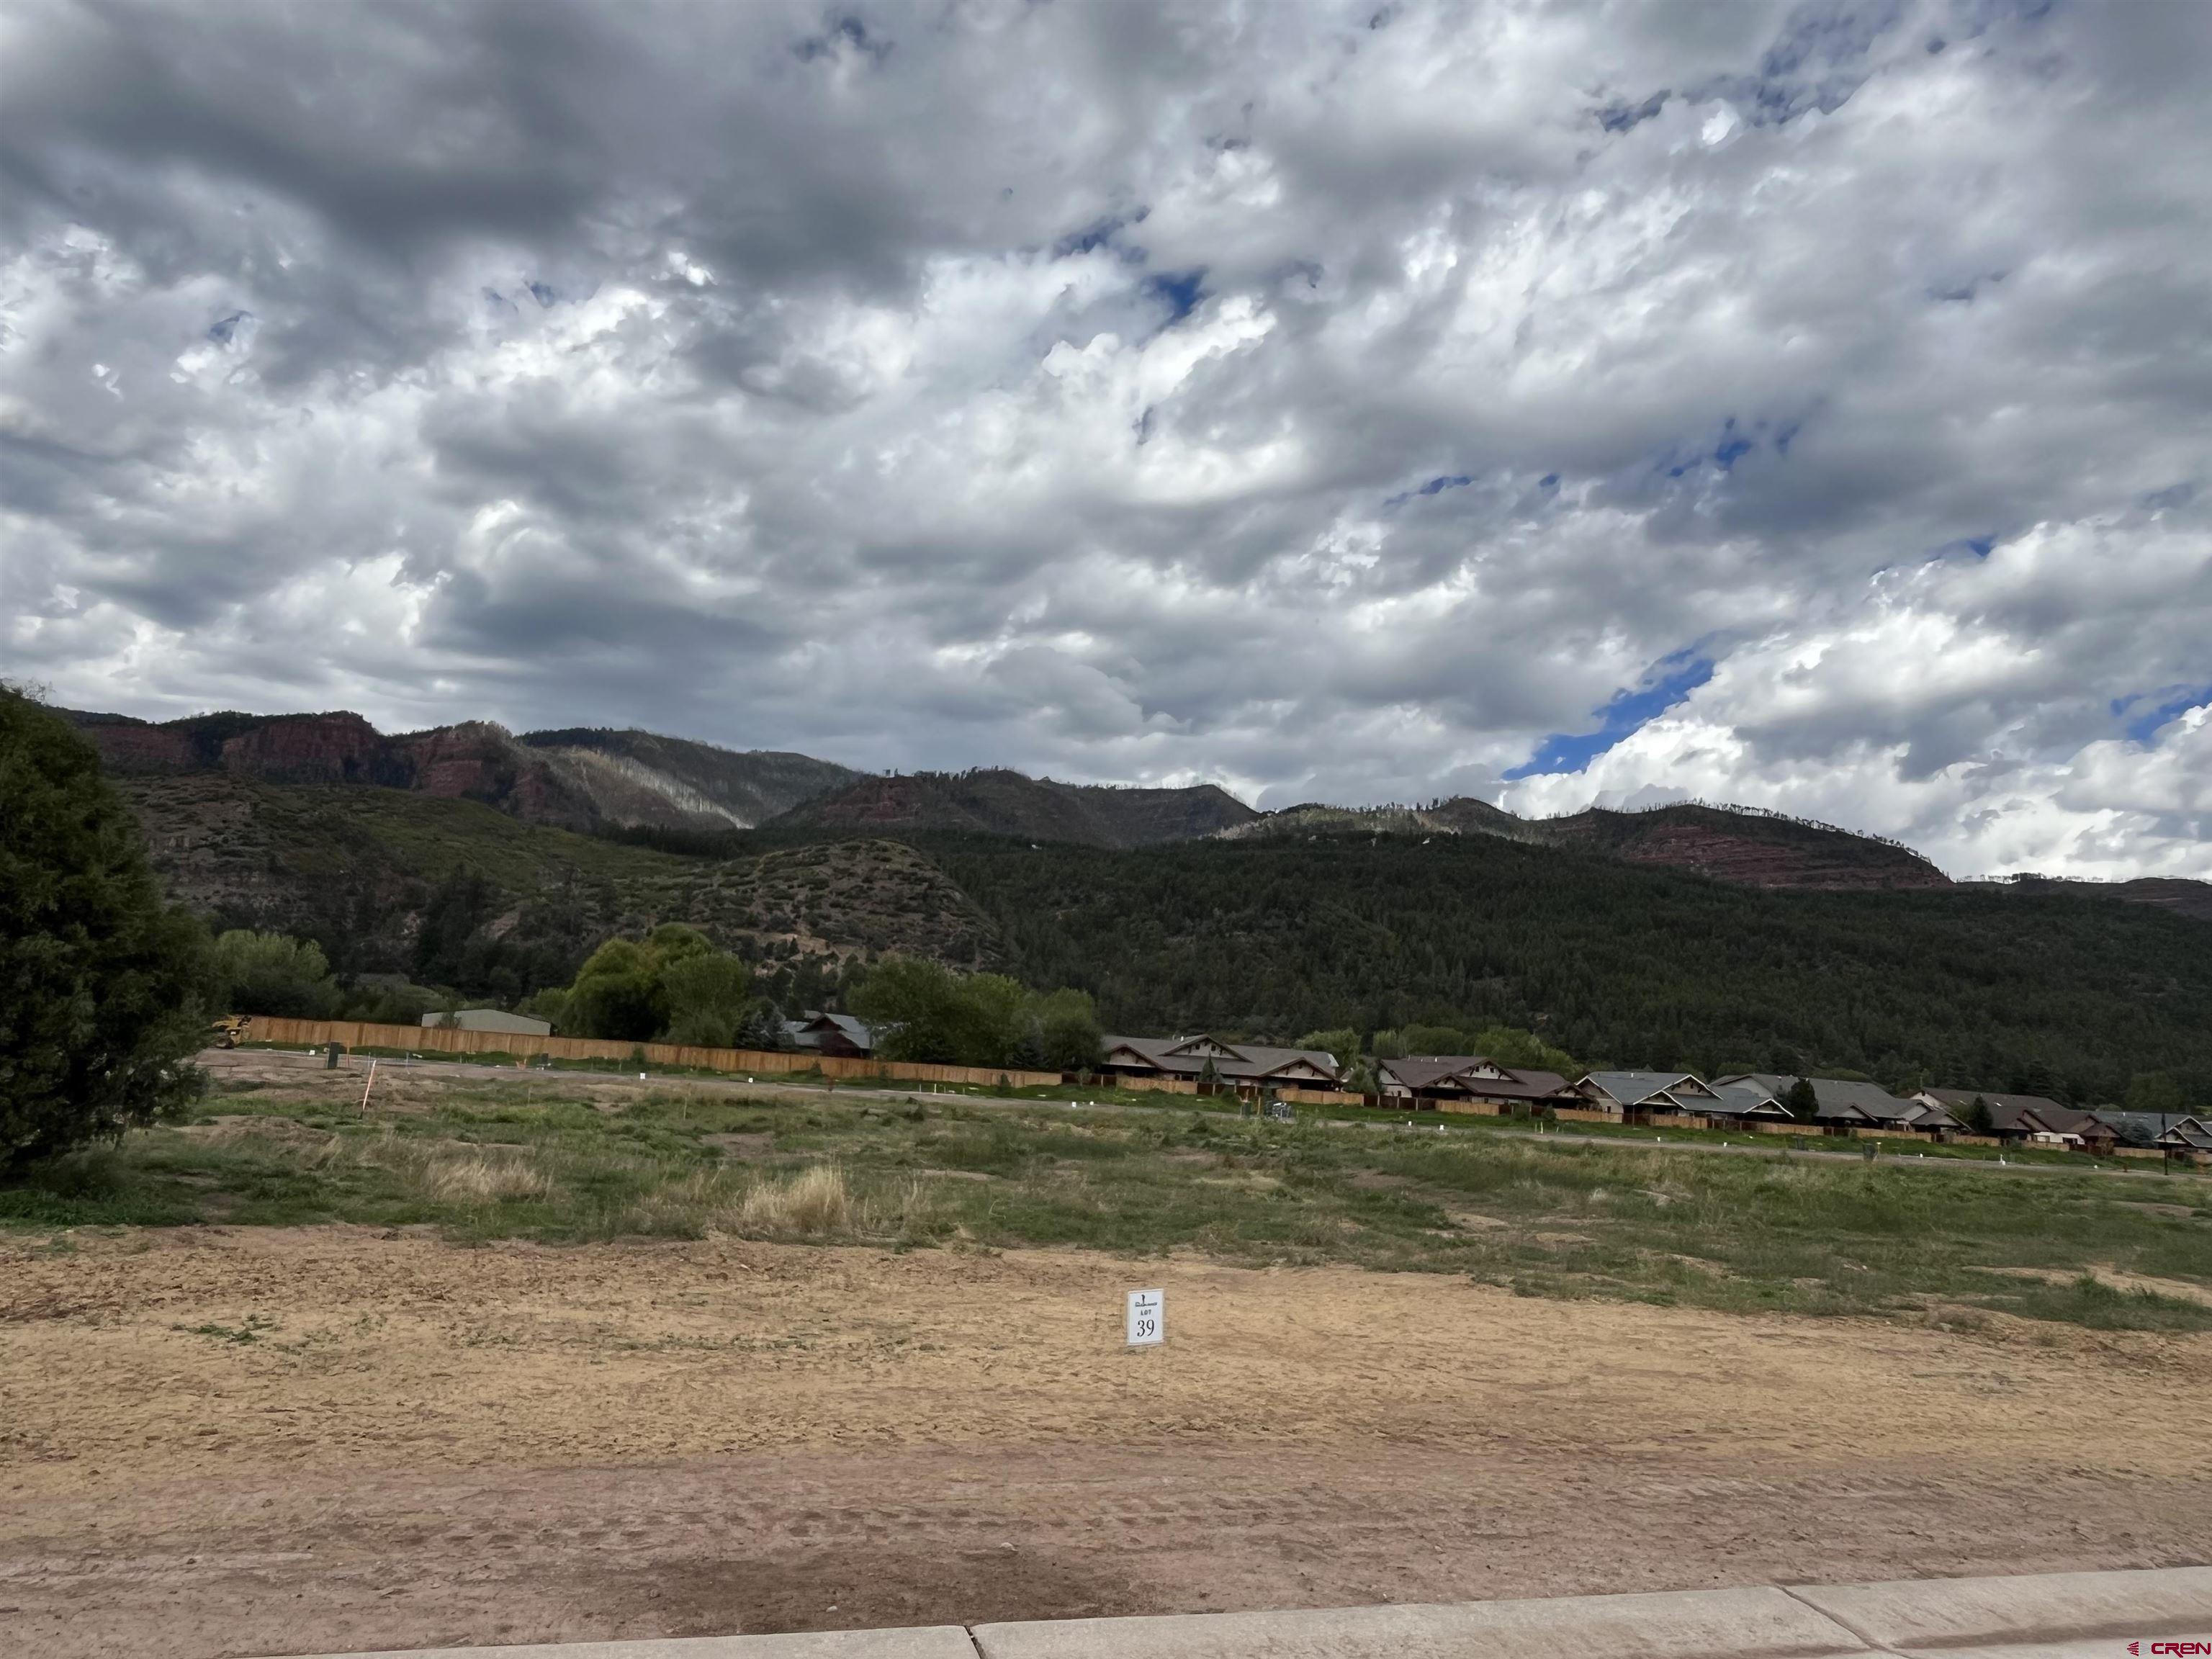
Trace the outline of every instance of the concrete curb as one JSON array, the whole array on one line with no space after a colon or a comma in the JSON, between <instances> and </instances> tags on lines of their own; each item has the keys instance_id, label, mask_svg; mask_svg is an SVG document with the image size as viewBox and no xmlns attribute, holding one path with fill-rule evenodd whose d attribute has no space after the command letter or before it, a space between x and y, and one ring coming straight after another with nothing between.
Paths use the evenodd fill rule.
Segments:
<instances>
[{"instance_id":1,"label":"concrete curb","mask_svg":"<svg viewBox=\"0 0 2212 1659\"><path fill-rule=\"evenodd\" d=\"M975 1650L966 1629L957 1625L879 1630L397 1650L346 1655L302 1656L300 1659L975 1659Z\"/></svg>"},{"instance_id":2,"label":"concrete curb","mask_svg":"<svg viewBox=\"0 0 2212 1659\"><path fill-rule=\"evenodd\" d=\"M298 1656L298 1659L1839 1659L1864 1655L1904 1656L1905 1659L2120 1659L2136 1643L2144 1659L2176 1650L2167 1644L2204 1644L2179 1650L2212 1655L2212 1566L2154 1570L1710 1590L1482 1602L1021 1622L884 1630Z\"/></svg>"},{"instance_id":3,"label":"concrete curb","mask_svg":"<svg viewBox=\"0 0 2212 1659\"><path fill-rule=\"evenodd\" d=\"M2134 1639L2149 1654L2156 1642L2212 1641L2212 1566L2119 1572L2083 1572L2021 1577L1996 1577L1794 1588L1790 1593L1881 1650L1916 1656L1936 1650L1957 1659L2009 1655L2118 1655Z\"/></svg>"},{"instance_id":4,"label":"concrete curb","mask_svg":"<svg viewBox=\"0 0 2212 1659\"><path fill-rule=\"evenodd\" d=\"M973 1632L982 1659L1816 1659L1865 1654L1865 1646L1842 1626L1778 1588L1763 1587L1705 1591L1466 1603L984 1625Z\"/></svg>"}]
</instances>

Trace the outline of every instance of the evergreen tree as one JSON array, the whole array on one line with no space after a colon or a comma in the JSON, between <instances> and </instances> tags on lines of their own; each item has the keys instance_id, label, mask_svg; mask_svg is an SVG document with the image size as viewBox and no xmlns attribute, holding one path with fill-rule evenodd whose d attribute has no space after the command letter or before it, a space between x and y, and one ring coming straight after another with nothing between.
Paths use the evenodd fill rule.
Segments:
<instances>
[{"instance_id":1,"label":"evergreen tree","mask_svg":"<svg viewBox=\"0 0 2212 1659\"><path fill-rule=\"evenodd\" d=\"M204 1088L204 1076L188 1062L204 1038L209 1012L200 1002L209 959L204 933L192 919L162 902L131 811L101 775L97 754L65 721L13 690L0 687L0 1170L180 1112Z\"/></svg>"},{"instance_id":2,"label":"evergreen tree","mask_svg":"<svg viewBox=\"0 0 2212 1659\"><path fill-rule=\"evenodd\" d=\"M1802 1121L1813 1121L1818 1115L1820 1108L1817 1095L1810 1080L1802 1076L1795 1079L1784 1095L1782 1103L1794 1119Z\"/></svg>"},{"instance_id":3,"label":"evergreen tree","mask_svg":"<svg viewBox=\"0 0 2212 1659\"><path fill-rule=\"evenodd\" d=\"M2166 1114L2179 1114L2186 1109L2182 1091L2171 1077L2160 1073L2136 1073L2130 1079L2125 1097L2126 1109Z\"/></svg>"}]
</instances>

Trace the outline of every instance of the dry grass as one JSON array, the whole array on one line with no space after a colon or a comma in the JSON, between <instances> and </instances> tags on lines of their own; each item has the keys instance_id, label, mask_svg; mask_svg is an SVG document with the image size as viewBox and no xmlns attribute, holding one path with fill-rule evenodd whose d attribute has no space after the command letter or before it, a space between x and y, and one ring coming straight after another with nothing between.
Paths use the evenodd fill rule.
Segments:
<instances>
[{"instance_id":1,"label":"dry grass","mask_svg":"<svg viewBox=\"0 0 2212 1659\"><path fill-rule=\"evenodd\" d=\"M544 1200L556 1195L559 1188L550 1175L526 1158L515 1156L480 1153L440 1158L426 1165L419 1178L430 1196L453 1203L495 1203L515 1200Z\"/></svg>"},{"instance_id":2,"label":"dry grass","mask_svg":"<svg viewBox=\"0 0 2212 1659\"><path fill-rule=\"evenodd\" d=\"M855 1208L842 1168L834 1164L819 1164L808 1168L786 1181L762 1182L746 1193L735 1214L736 1230L752 1236L815 1236L850 1231L855 1219Z\"/></svg>"},{"instance_id":3,"label":"dry grass","mask_svg":"<svg viewBox=\"0 0 2212 1659\"><path fill-rule=\"evenodd\" d=\"M1270 1125L1183 1111L1105 1115L932 1099L910 1112L830 1099L768 1103L697 1091L534 1084L547 1094L454 1081L367 1122L351 1107L259 1093L224 1100L224 1121L151 1131L55 1164L34 1183L0 1193L0 1225L232 1224L434 1224L463 1239L738 1237L793 1242L1071 1246L1146 1255L1183 1248L1230 1261L1445 1271L1537 1295L1630 1297L1755 1312L1880 1313L1917 1321L1940 1304L2111 1329L2212 1329L2212 1188L2194 1181L2122 1181L2108 1174L2038 1176L1815 1161L1535 1142L1492 1135L1379 1134L1358 1127Z\"/></svg>"}]
</instances>

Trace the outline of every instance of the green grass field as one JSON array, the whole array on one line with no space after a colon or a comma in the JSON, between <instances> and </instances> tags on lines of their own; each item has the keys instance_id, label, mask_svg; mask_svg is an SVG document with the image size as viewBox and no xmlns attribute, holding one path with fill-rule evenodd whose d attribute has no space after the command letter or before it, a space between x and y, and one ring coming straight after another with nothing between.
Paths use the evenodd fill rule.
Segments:
<instances>
[{"instance_id":1,"label":"green grass field","mask_svg":"<svg viewBox=\"0 0 2212 1659\"><path fill-rule=\"evenodd\" d=\"M1365 1124L1276 1123L1182 1109L1124 1113L945 1095L758 1099L672 1083L594 1104L581 1083L554 1074L523 1085L453 1077L403 1109L356 1114L304 1085L221 1080L198 1120L53 1162L0 1195L0 1225L58 1235L76 1226L353 1224L433 1226L463 1243L517 1236L556 1242L726 1234L927 1248L1075 1247L1139 1255L1180 1249L1241 1264L1343 1262L1378 1269L1462 1273L1534 1296L1620 1297L1730 1310L1878 1315L1968 1326L1997 1312L2109 1328L2212 1328L2212 1310L2191 1289L2212 1286L2212 1182L2121 1182L2091 1172L2034 1177L1769 1155L1733 1158L1478 1133L1389 1133ZM2114 1287L2131 1277L2162 1281L2156 1290Z\"/></svg>"},{"instance_id":2,"label":"green grass field","mask_svg":"<svg viewBox=\"0 0 2212 1659\"><path fill-rule=\"evenodd\" d=\"M1110 1087L1103 1082L1018 1088L902 1083L885 1077L845 1079L849 1089L916 1091L931 1096L1050 1103L1100 1104L1151 1111L1194 1111L1234 1117L1251 1115L1255 1109L1228 1095L1201 1097ZM2141 1173L2148 1162L2096 1160L2083 1153L2039 1147L1945 1145L1908 1134L1875 1139L1826 1136L1809 1128L1802 1137L1806 1149L1832 1154L1859 1155L1871 1144L1880 1155L2032 1165L2106 1174L2118 1168ZM1420 1112L1337 1105L1296 1107L1299 1120L1309 1122L1406 1124L1450 1132L1526 1133L1535 1127L1531 1120L1468 1114ZM1756 1146L1772 1152L1794 1139L1741 1130L1655 1129L1567 1121L1544 1125L1547 1131L1577 1137L1648 1144ZM529 1069L590 1075L645 1075L656 1079L731 1081L730 1073L635 1060L532 1060ZM363 1045L349 1051L355 1055L424 1066L475 1064L520 1068L521 1059L502 1050L452 1054ZM818 1067L760 1078L760 1081L825 1085ZM246 1051L306 1052L295 1045L250 1043L239 1046Z\"/></svg>"}]
</instances>

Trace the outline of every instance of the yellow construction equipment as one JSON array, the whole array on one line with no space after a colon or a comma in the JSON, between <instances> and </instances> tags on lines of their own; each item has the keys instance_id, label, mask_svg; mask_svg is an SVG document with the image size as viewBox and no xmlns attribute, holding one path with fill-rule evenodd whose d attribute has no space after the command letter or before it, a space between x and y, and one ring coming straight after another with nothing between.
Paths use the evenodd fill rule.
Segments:
<instances>
[{"instance_id":1,"label":"yellow construction equipment","mask_svg":"<svg viewBox=\"0 0 2212 1659\"><path fill-rule=\"evenodd\" d=\"M210 1029L216 1040L215 1046L225 1048L235 1048L246 1037L249 1025L249 1017L231 1015L212 1021Z\"/></svg>"}]
</instances>

